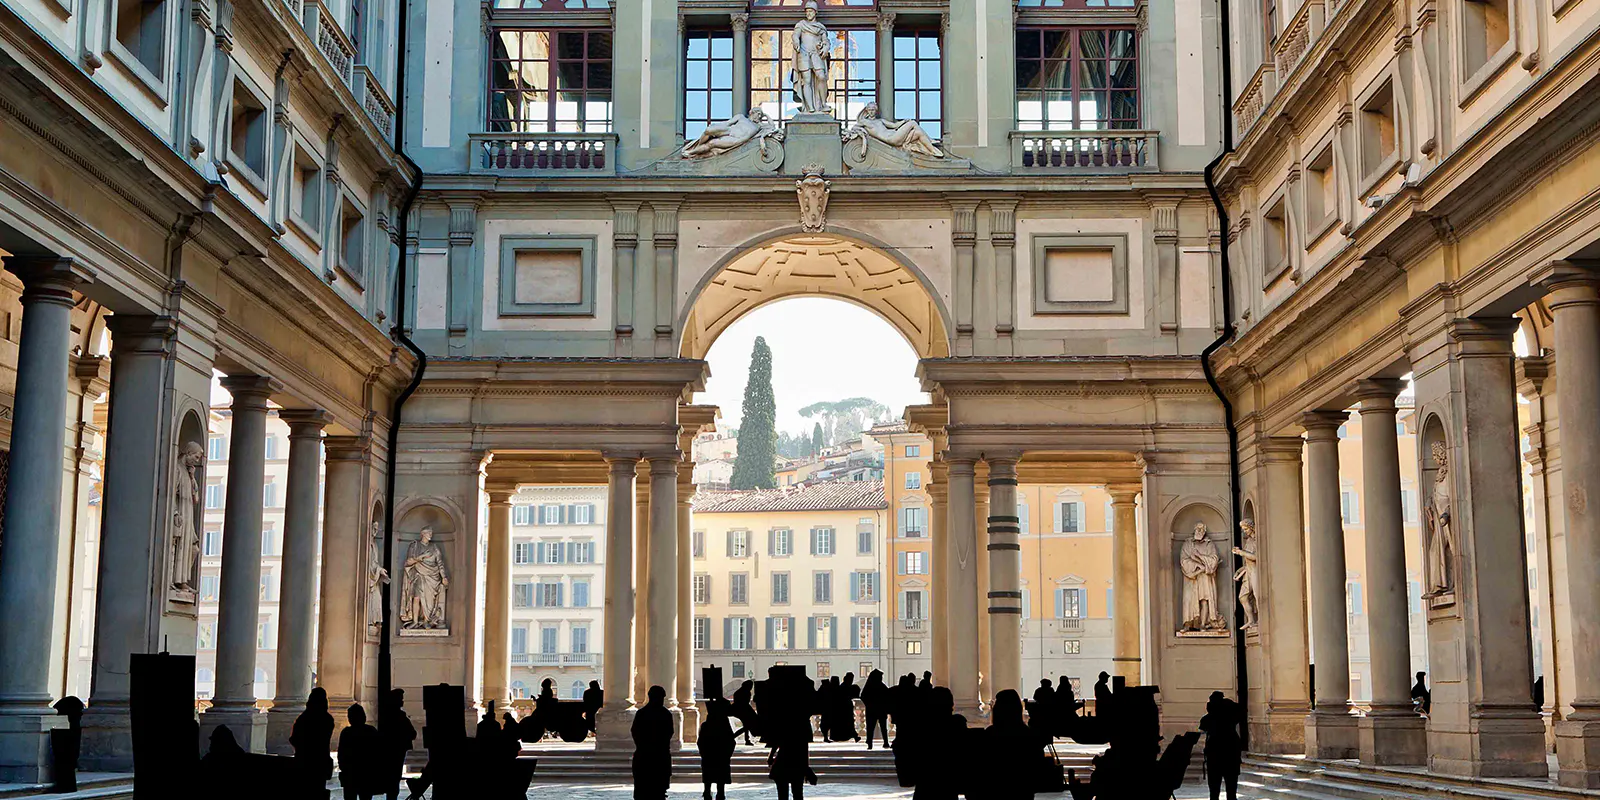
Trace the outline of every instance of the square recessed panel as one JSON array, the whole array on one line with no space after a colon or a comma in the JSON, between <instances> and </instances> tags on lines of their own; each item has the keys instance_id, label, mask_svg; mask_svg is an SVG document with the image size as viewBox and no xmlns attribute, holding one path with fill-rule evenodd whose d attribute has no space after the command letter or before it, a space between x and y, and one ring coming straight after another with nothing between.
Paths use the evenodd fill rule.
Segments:
<instances>
[{"instance_id":1,"label":"square recessed panel","mask_svg":"<svg viewBox=\"0 0 1600 800\"><path fill-rule=\"evenodd\" d=\"M1030 252L1035 315L1124 315L1129 313L1128 286L1128 243L1126 234L1041 234L1032 236Z\"/></svg>"},{"instance_id":2,"label":"square recessed panel","mask_svg":"<svg viewBox=\"0 0 1600 800\"><path fill-rule=\"evenodd\" d=\"M592 316L595 312L596 239L592 236L507 236L500 239L499 308L501 317L570 316Z\"/></svg>"}]
</instances>

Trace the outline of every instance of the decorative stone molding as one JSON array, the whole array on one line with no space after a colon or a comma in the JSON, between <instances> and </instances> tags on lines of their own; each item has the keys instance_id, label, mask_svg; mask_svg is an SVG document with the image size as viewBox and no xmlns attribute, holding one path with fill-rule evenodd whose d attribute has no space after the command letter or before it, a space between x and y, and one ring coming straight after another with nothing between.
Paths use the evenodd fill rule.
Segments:
<instances>
[{"instance_id":1,"label":"decorative stone molding","mask_svg":"<svg viewBox=\"0 0 1600 800\"><path fill-rule=\"evenodd\" d=\"M824 178L824 171L822 167L812 163L802 170L802 179L796 180L795 185L800 207L800 221L803 230L807 232L822 232L826 227L826 210L831 188L831 181Z\"/></svg>"}]
</instances>

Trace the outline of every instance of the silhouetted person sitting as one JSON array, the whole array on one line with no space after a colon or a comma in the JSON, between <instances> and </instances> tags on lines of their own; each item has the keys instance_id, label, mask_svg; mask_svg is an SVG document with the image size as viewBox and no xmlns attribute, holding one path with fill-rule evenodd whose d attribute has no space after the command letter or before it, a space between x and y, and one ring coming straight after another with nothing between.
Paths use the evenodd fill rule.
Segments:
<instances>
[{"instance_id":1,"label":"silhouetted person sitting","mask_svg":"<svg viewBox=\"0 0 1600 800\"><path fill-rule=\"evenodd\" d=\"M670 784L671 766L670 744L672 732L672 720L670 712L665 705L666 692L661 686L651 686L648 692L648 703L636 712L631 728L631 735L635 748L632 760L635 800L660 800L666 796Z\"/></svg>"},{"instance_id":2,"label":"silhouetted person sitting","mask_svg":"<svg viewBox=\"0 0 1600 800\"><path fill-rule=\"evenodd\" d=\"M349 725L340 734L338 748L339 783L343 790L346 800L369 800L377 794L387 790L387 784L383 772L383 742L378 731L369 725L363 707L359 704L352 704L347 711Z\"/></svg>"},{"instance_id":3,"label":"silhouetted person sitting","mask_svg":"<svg viewBox=\"0 0 1600 800\"><path fill-rule=\"evenodd\" d=\"M865 711L867 748L872 749L875 730L881 729L884 747L890 746L887 727L890 710L890 689L884 684L883 673L875 668L869 675L861 691L861 698Z\"/></svg>"},{"instance_id":4,"label":"silhouetted person sitting","mask_svg":"<svg viewBox=\"0 0 1600 800\"><path fill-rule=\"evenodd\" d=\"M968 777L974 770L974 754L964 751L962 743L968 732L966 719L953 711L953 693L946 687L935 687L931 690L929 706L923 709L923 720L913 740L918 750L910 754L915 781L914 800L955 800L964 787Z\"/></svg>"},{"instance_id":5,"label":"silhouetted person sitting","mask_svg":"<svg viewBox=\"0 0 1600 800\"><path fill-rule=\"evenodd\" d=\"M1208 700L1206 713L1199 722L1200 730L1207 735L1204 754L1211 800L1218 800L1221 787L1225 782L1228 800L1236 800L1243 746L1240 730L1240 709L1237 702L1224 696L1221 691L1214 691Z\"/></svg>"},{"instance_id":6,"label":"silhouetted person sitting","mask_svg":"<svg viewBox=\"0 0 1600 800\"><path fill-rule=\"evenodd\" d=\"M596 726L596 716L598 711L604 704L604 693L598 680L591 680L587 689L583 692L582 699L584 707L583 715L589 731L594 733Z\"/></svg>"},{"instance_id":7,"label":"silhouetted person sitting","mask_svg":"<svg viewBox=\"0 0 1600 800\"><path fill-rule=\"evenodd\" d=\"M990 715L991 723L985 732L982 756L984 760L982 769L986 773L984 795L999 800L1014 800L1018 798L1032 798L1034 794L1034 779L1043 748L1043 743L1037 734L1028 727L1023 718L1023 705L1017 691L1008 689L1000 692L995 696Z\"/></svg>"},{"instance_id":8,"label":"silhouetted person sitting","mask_svg":"<svg viewBox=\"0 0 1600 800\"><path fill-rule=\"evenodd\" d=\"M745 680L734 693L731 716L740 720L741 726L734 734L736 738L742 733L747 746L752 744L751 733L760 734L759 717L752 703L754 684L753 680Z\"/></svg>"},{"instance_id":9,"label":"silhouetted person sitting","mask_svg":"<svg viewBox=\"0 0 1600 800\"><path fill-rule=\"evenodd\" d=\"M1109 683L1110 675L1103 671L1099 673L1098 679L1094 687L1094 694L1096 705L1095 715L1098 717L1103 716L1109 716L1112 712L1112 693Z\"/></svg>"},{"instance_id":10,"label":"silhouetted person sitting","mask_svg":"<svg viewBox=\"0 0 1600 800\"><path fill-rule=\"evenodd\" d=\"M1425 684L1426 672L1420 671L1416 673L1416 681L1410 692L1410 697L1419 712L1427 715L1431 710L1431 692ZM1538 704L1542 708L1542 702Z\"/></svg>"},{"instance_id":11,"label":"silhouetted person sitting","mask_svg":"<svg viewBox=\"0 0 1600 800\"><path fill-rule=\"evenodd\" d=\"M318 792L317 796L325 796L325 786L333 771L333 764L330 756L332 735L335 726L333 718L329 712L326 691L320 687L311 689L304 710L295 720L289 740L294 749L296 772L303 786L310 790Z\"/></svg>"},{"instance_id":12,"label":"silhouetted person sitting","mask_svg":"<svg viewBox=\"0 0 1600 800\"><path fill-rule=\"evenodd\" d=\"M379 721L382 726L380 733L383 759L380 772L381 788L389 800L397 800L399 793L399 783L403 773L405 759L417 737L416 729L404 709L404 691L400 689L391 689L386 706L381 708Z\"/></svg>"},{"instance_id":13,"label":"silhouetted person sitting","mask_svg":"<svg viewBox=\"0 0 1600 800\"><path fill-rule=\"evenodd\" d=\"M716 800L724 800L726 785L731 782L731 760L736 743L729 715L731 704L724 697L709 697L706 706L706 717L699 729L697 747L701 761L701 779L704 786L704 800L711 800L713 784L716 788Z\"/></svg>"}]
</instances>

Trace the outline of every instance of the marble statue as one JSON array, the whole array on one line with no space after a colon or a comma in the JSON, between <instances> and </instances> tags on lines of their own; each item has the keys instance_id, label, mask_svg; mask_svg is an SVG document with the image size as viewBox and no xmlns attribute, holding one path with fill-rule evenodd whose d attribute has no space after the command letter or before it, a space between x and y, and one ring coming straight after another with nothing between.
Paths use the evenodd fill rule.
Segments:
<instances>
[{"instance_id":1,"label":"marble statue","mask_svg":"<svg viewBox=\"0 0 1600 800\"><path fill-rule=\"evenodd\" d=\"M874 102L864 107L851 127L841 135L844 143L859 142L860 156L864 158L869 140L876 140L909 153L938 159L946 156L915 120L890 120L880 117L878 105Z\"/></svg>"},{"instance_id":2,"label":"marble statue","mask_svg":"<svg viewBox=\"0 0 1600 800\"><path fill-rule=\"evenodd\" d=\"M1182 616L1181 631L1207 633L1225 631L1226 625L1219 613L1216 583L1216 573L1222 561L1215 545L1209 540L1207 526L1203 523L1195 523L1192 540L1185 543L1180 552L1180 565L1185 581L1182 596Z\"/></svg>"},{"instance_id":3,"label":"marble statue","mask_svg":"<svg viewBox=\"0 0 1600 800\"><path fill-rule=\"evenodd\" d=\"M824 169L813 163L802 170L802 178L795 182L800 208L800 218L803 231L815 233L823 231L826 226L826 208L832 183L824 178Z\"/></svg>"},{"instance_id":4,"label":"marble statue","mask_svg":"<svg viewBox=\"0 0 1600 800\"><path fill-rule=\"evenodd\" d=\"M832 38L824 24L817 20L818 7L815 0L806 0L804 7L805 18L796 23L792 34L793 56L790 76L795 100L803 113L832 113L832 107L828 100L828 85L831 63Z\"/></svg>"},{"instance_id":5,"label":"marble statue","mask_svg":"<svg viewBox=\"0 0 1600 800\"><path fill-rule=\"evenodd\" d=\"M1453 568L1457 547L1454 533L1448 464L1448 449L1445 443L1437 441L1431 445L1431 456L1435 465L1434 484L1426 512L1428 580L1428 596L1432 597L1450 593L1454 588Z\"/></svg>"},{"instance_id":6,"label":"marble statue","mask_svg":"<svg viewBox=\"0 0 1600 800\"><path fill-rule=\"evenodd\" d=\"M1233 548L1232 552L1241 559L1241 564L1235 572L1234 577L1239 583L1238 596L1244 619L1243 628L1248 631L1257 628L1259 611L1258 580L1257 538L1254 520L1247 518L1240 522L1242 547Z\"/></svg>"},{"instance_id":7,"label":"marble statue","mask_svg":"<svg viewBox=\"0 0 1600 800\"><path fill-rule=\"evenodd\" d=\"M369 541L369 561L367 571L367 623L372 634L380 636L383 618L383 607L382 586L389 583L390 579L383 562L383 535L381 522L373 521L371 528L371 537Z\"/></svg>"},{"instance_id":8,"label":"marble statue","mask_svg":"<svg viewBox=\"0 0 1600 800\"><path fill-rule=\"evenodd\" d=\"M748 115L737 115L726 121L711 124L693 141L686 143L680 153L684 159L702 159L732 151L753 140L757 141L762 155L766 156L768 140L782 141L783 133L758 106L751 109Z\"/></svg>"},{"instance_id":9,"label":"marble statue","mask_svg":"<svg viewBox=\"0 0 1600 800\"><path fill-rule=\"evenodd\" d=\"M449 580L443 553L432 541L433 531L431 527L424 527L419 534L419 539L409 545L403 567L401 609L401 630L421 631L430 630L449 630L445 620L446 608L446 597Z\"/></svg>"},{"instance_id":10,"label":"marble statue","mask_svg":"<svg viewBox=\"0 0 1600 800\"><path fill-rule=\"evenodd\" d=\"M169 571L171 588L182 598L192 602L197 594L201 548L201 535L197 510L200 506L204 463L206 459L202 443L190 441L183 445L178 462L175 479L173 523Z\"/></svg>"}]
</instances>

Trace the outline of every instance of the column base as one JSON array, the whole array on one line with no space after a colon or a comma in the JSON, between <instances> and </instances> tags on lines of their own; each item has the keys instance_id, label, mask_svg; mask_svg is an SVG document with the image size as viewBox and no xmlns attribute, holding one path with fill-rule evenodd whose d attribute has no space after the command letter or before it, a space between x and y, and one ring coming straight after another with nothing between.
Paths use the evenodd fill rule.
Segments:
<instances>
[{"instance_id":1,"label":"column base","mask_svg":"<svg viewBox=\"0 0 1600 800\"><path fill-rule=\"evenodd\" d=\"M1425 718L1411 712L1378 712L1361 717L1358 724L1359 758L1362 764L1384 766L1420 766L1428 763L1428 748Z\"/></svg>"},{"instance_id":2,"label":"column base","mask_svg":"<svg viewBox=\"0 0 1600 800\"><path fill-rule=\"evenodd\" d=\"M265 753L267 716L253 708L220 708L214 707L199 715L200 750L202 755L209 752L211 736L216 729L226 725L241 748L252 753Z\"/></svg>"},{"instance_id":3,"label":"column base","mask_svg":"<svg viewBox=\"0 0 1600 800\"><path fill-rule=\"evenodd\" d=\"M86 709L82 719L82 734L79 767L81 772L107 772L130 773L134 771L134 763L130 709L125 703L100 703L93 703Z\"/></svg>"},{"instance_id":4,"label":"column base","mask_svg":"<svg viewBox=\"0 0 1600 800\"><path fill-rule=\"evenodd\" d=\"M1269 707L1264 718L1251 721L1251 750L1255 752L1283 755L1306 753L1306 721L1308 710L1305 706L1293 707Z\"/></svg>"},{"instance_id":5,"label":"column base","mask_svg":"<svg viewBox=\"0 0 1600 800\"><path fill-rule=\"evenodd\" d=\"M266 714L265 752L275 755L294 755L294 749L290 741L294 723L298 716L306 709L303 704L280 704L275 701Z\"/></svg>"},{"instance_id":6,"label":"column base","mask_svg":"<svg viewBox=\"0 0 1600 800\"><path fill-rule=\"evenodd\" d=\"M1358 718L1347 711L1341 711L1329 708L1315 710L1304 718L1304 731L1305 753L1308 758L1330 760L1356 758L1359 754Z\"/></svg>"},{"instance_id":7,"label":"column base","mask_svg":"<svg viewBox=\"0 0 1600 800\"><path fill-rule=\"evenodd\" d=\"M67 727L66 717L50 713L29 713L0 714L0 783L48 784L53 780L50 731Z\"/></svg>"},{"instance_id":8,"label":"column base","mask_svg":"<svg viewBox=\"0 0 1600 800\"><path fill-rule=\"evenodd\" d=\"M1563 787L1582 789L1600 789L1600 719L1565 719L1554 723L1557 761L1559 767L1557 781Z\"/></svg>"},{"instance_id":9,"label":"column base","mask_svg":"<svg viewBox=\"0 0 1600 800\"><path fill-rule=\"evenodd\" d=\"M1434 716L1429 725L1429 769L1440 774L1473 778L1524 778L1549 779L1544 722L1531 707L1512 711L1479 709L1469 712L1464 731L1443 721L1437 701Z\"/></svg>"},{"instance_id":10,"label":"column base","mask_svg":"<svg viewBox=\"0 0 1600 800\"><path fill-rule=\"evenodd\" d=\"M698 728L700 724L701 714L698 704L692 700L684 700L680 699L678 707L682 715L681 732L681 738L684 743L691 744L696 743L698 739Z\"/></svg>"},{"instance_id":11,"label":"column base","mask_svg":"<svg viewBox=\"0 0 1600 800\"><path fill-rule=\"evenodd\" d=\"M636 711L629 707L608 705L597 712L595 737L596 751L633 752L634 746L631 737L631 726Z\"/></svg>"}]
</instances>

